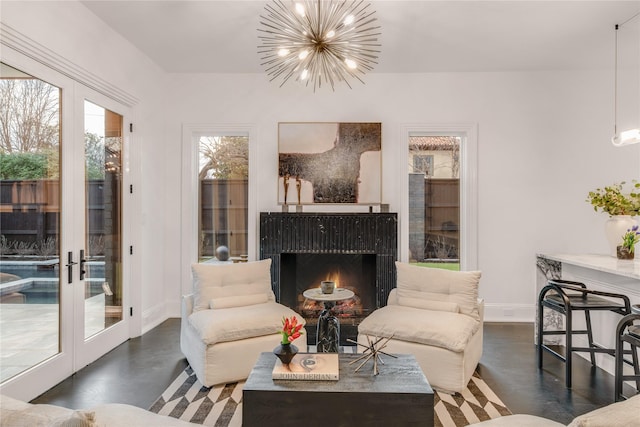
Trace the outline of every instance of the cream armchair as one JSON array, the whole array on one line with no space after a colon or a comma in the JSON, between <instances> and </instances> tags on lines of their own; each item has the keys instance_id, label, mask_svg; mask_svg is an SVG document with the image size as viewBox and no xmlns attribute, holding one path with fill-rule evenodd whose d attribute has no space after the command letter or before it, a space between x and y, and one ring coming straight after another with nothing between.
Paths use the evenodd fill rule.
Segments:
<instances>
[{"instance_id":1,"label":"cream armchair","mask_svg":"<svg viewBox=\"0 0 640 427\"><path fill-rule=\"evenodd\" d=\"M271 289L270 269L271 259L263 261L233 264L192 264L193 284L193 294L183 296L180 343L181 349L200 382L206 386L243 380L247 378L261 352L272 351L280 342L283 317L297 316L299 322L304 323L303 318L287 307L275 302L275 297ZM303 352L307 350L306 336L304 335L293 342Z\"/></svg>"},{"instance_id":2,"label":"cream armchair","mask_svg":"<svg viewBox=\"0 0 640 427\"><path fill-rule=\"evenodd\" d=\"M484 305L482 300L478 299L478 286L481 273L477 271L461 272L422 267L396 262L397 274L397 288L392 290L388 298L388 305L375 311L361 322L358 328L358 343L367 345L367 338L372 340L376 337L392 337L384 351L390 353L405 353L414 355L432 387L437 390L452 393L464 390L478 363L482 354Z\"/></svg>"}]
</instances>

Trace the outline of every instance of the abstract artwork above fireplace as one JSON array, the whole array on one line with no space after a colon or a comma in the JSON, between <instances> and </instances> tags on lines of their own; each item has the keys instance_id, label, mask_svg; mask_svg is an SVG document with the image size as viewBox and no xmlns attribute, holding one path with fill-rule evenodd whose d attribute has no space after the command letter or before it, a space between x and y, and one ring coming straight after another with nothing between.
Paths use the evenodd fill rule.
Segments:
<instances>
[{"instance_id":1,"label":"abstract artwork above fireplace","mask_svg":"<svg viewBox=\"0 0 640 427\"><path fill-rule=\"evenodd\" d=\"M381 123L279 123L278 133L279 155L278 204L381 204Z\"/></svg>"}]
</instances>

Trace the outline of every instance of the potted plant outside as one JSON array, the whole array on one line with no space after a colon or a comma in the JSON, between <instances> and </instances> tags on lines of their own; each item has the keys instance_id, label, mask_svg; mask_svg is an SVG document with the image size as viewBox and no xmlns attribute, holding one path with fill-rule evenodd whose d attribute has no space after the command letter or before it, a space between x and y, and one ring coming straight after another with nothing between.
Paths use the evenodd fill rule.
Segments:
<instances>
[{"instance_id":1,"label":"potted plant outside","mask_svg":"<svg viewBox=\"0 0 640 427\"><path fill-rule=\"evenodd\" d=\"M607 186L589 192L587 201L592 205L595 211L601 211L611 215L605 226L605 232L610 248L610 252L612 256L617 256L617 247L626 231L637 224L635 217L640 214L640 183L633 179L630 192L624 192L625 181Z\"/></svg>"}]
</instances>

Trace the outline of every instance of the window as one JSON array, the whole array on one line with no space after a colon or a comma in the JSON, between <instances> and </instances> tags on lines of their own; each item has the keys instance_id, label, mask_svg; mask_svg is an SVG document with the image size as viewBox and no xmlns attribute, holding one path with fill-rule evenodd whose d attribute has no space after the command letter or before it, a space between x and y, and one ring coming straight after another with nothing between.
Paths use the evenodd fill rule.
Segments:
<instances>
[{"instance_id":1,"label":"window","mask_svg":"<svg viewBox=\"0 0 640 427\"><path fill-rule=\"evenodd\" d=\"M461 138L457 136L440 135L436 136L423 136L409 135L409 155L412 161L409 178L409 198L411 206L409 216L410 238L410 260L426 265L450 269L459 270L459 226L460 222L459 157Z\"/></svg>"},{"instance_id":2,"label":"window","mask_svg":"<svg viewBox=\"0 0 640 427\"><path fill-rule=\"evenodd\" d=\"M477 268L477 125L472 123L448 124L405 125L402 129L406 151L405 163L406 179L403 184L403 208L400 213L400 258L404 261L426 266L458 270L473 270Z\"/></svg>"},{"instance_id":3,"label":"window","mask_svg":"<svg viewBox=\"0 0 640 427\"><path fill-rule=\"evenodd\" d=\"M248 251L248 201L249 137L245 135L224 135L209 134L198 136L198 234L199 238L198 253L198 261L207 261L246 260Z\"/></svg>"},{"instance_id":4,"label":"window","mask_svg":"<svg viewBox=\"0 0 640 427\"><path fill-rule=\"evenodd\" d=\"M0 110L2 114L0 121L0 259L0 282L4 288L0 294L0 383L48 359L60 351L59 315L60 311L60 286L58 269L60 249L60 197L61 103L62 89L0 62ZM35 325L36 319L45 319L46 326Z\"/></svg>"}]
</instances>

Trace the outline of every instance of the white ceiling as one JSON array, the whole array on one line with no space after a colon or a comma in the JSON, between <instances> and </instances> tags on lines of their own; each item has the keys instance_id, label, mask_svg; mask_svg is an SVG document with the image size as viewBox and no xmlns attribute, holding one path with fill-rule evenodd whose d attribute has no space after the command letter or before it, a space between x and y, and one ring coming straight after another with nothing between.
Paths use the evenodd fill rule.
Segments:
<instances>
[{"instance_id":1,"label":"white ceiling","mask_svg":"<svg viewBox=\"0 0 640 427\"><path fill-rule=\"evenodd\" d=\"M640 11L640 0L626 1L408 1L389 0L385 1L370 1L381 26L381 54L374 72L388 73L403 72L557 70L609 68L613 65L614 25L625 21ZM259 18L264 12L265 1L185 1L90 1L82 1L92 12L136 46L167 72L218 73L259 73L263 71L257 54Z\"/></svg>"}]
</instances>

